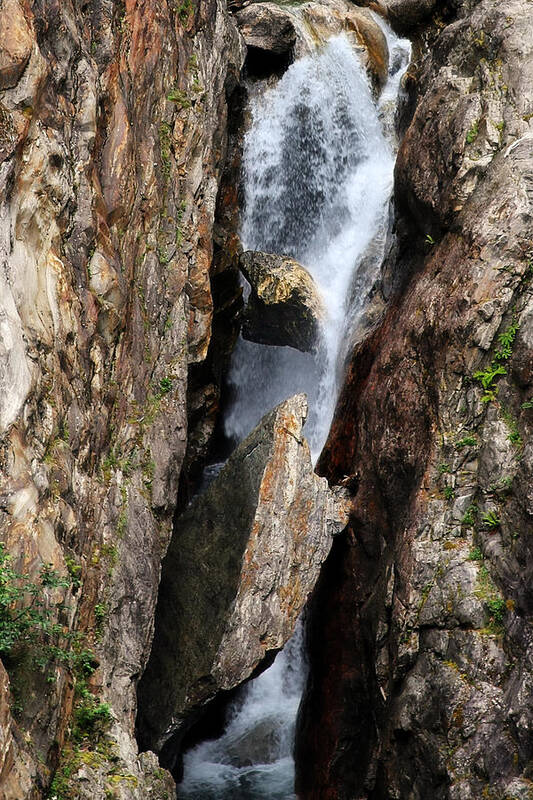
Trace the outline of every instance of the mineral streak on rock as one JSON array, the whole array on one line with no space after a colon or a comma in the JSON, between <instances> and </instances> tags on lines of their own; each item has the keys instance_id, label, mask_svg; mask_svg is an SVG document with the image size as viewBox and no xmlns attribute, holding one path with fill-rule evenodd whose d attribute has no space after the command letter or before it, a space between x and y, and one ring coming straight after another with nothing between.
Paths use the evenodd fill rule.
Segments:
<instances>
[{"instance_id":1,"label":"mineral streak on rock","mask_svg":"<svg viewBox=\"0 0 533 800\"><path fill-rule=\"evenodd\" d=\"M324 320L325 313L321 299L313 279L307 270L295 260L287 257L253 251L249 251L242 254L239 260L239 266L251 286L251 292L244 311L242 334L245 339L264 344L293 347L309 353L317 346L320 328Z\"/></svg>"},{"instance_id":2,"label":"mineral streak on rock","mask_svg":"<svg viewBox=\"0 0 533 800\"><path fill-rule=\"evenodd\" d=\"M210 487L176 520L176 531L164 561L152 656L140 686L140 727L147 739L145 745L159 750L174 731L183 734L199 709L223 689L228 690L241 684L261 665L267 655L277 652L291 635L336 534L346 525L348 501L342 490L329 490L326 480L314 474L308 446L301 433L307 412L306 396L298 394L272 411L237 449Z\"/></svg>"}]
</instances>

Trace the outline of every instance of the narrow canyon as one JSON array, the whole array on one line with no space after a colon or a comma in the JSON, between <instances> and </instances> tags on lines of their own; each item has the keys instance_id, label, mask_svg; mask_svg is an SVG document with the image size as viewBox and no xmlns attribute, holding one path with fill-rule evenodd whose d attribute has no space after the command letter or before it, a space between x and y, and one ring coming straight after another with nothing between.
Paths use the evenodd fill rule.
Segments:
<instances>
[{"instance_id":1,"label":"narrow canyon","mask_svg":"<svg viewBox=\"0 0 533 800\"><path fill-rule=\"evenodd\" d=\"M0 800L533 800L533 214L533 4L531 0L230 0L0 0Z\"/></svg>"}]
</instances>

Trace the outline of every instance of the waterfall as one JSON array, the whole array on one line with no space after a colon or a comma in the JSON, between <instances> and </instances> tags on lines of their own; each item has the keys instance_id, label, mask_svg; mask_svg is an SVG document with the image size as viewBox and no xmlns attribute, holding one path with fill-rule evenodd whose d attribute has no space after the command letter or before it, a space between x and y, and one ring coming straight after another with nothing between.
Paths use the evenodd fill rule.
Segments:
<instances>
[{"instance_id":1,"label":"waterfall","mask_svg":"<svg viewBox=\"0 0 533 800\"><path fill-rule=\"evenodd\" d=\"M409 58L409 45L386 32L392 56L389 82L382 94L382 109L373 100L368 80L345 34L330 39L326 45L294 63L273 88L255 87L251 94L252 123L245 139L243 158L245 207L241 233L244 248L289 255L301 262L312 275L324 301L327 316L316 352L309 355L287 347L264 346L240 339L235 350L230 376L235 398L225 420L226 434L240 441L274 405L301 390L308 395L310 412L305 431L315 459L324 443L331 422L341 377L339 367L342 346L361 312L367 294L379 273L381 257L367 258L370 243L384 235L393 180L394 146L391 135L390 106L395 106L401 77ZM193 800L287 800L293 796L294 766L291 753L295 720L305 672L299 628L270 669L245 687L229 711L226 730L219 739L202 743L184 755L184 780L178 795Z\"/></svg>"}]
</instances>

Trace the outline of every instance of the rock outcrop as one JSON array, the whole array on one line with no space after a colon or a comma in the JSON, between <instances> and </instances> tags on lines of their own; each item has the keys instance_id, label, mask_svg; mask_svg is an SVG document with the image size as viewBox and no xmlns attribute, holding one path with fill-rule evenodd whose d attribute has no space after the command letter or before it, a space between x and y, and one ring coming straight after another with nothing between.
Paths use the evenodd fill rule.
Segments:
<instances>
[{"instance_id":1,"label":"rock outcrop","mask_svg":"<svg viewBox=\"0 0 533 800\"><path fill-rule=\"evenodd\" d=\"M159 750L173 733L182 736L209 700L222 690L230 690L249 678L265 660L279 650L291 635L333 541L332 537L347 524L347 501L341 490L331 491L325 480L314 474L309 449L301 431L308 410L304 394L283 403L270 413L236 450L212 485L196 499L176 522L176 532L164 561L151 660L139 687L139 726L149 748Z\"/></svg>"},{"instance_id":2,"label":"rock outcrop","mask_svg":"<svg viewBox=\"0 0 533 800\"><path fill-rule=\"evenodd\" d=\"M288 257L254 251L247 251L240 256L239 266L250 285L251 291L243 313L242 335L246 339L259 343L280 346L290 346L308 353L317 347L320 327L325 317L324 307L313 279L307 270L295 260Z\"/></svg>"},{"instance_id":3,"label":"rock outcrop","mask_svg":"<svg viewBox=\"0 0 533 800\"><path fill-rule=\"evenodd\" d=\"M531 446L532 344L531 244L533 152L533 23L528 2L513 0L503 7L483 0L463 5L445 4L444 16L420 31L418 68L410 67L413 115L401 147L396 170L397 243L395 250L396 290L380 322L354 352L320 469L333 482L357 473L359 486L348 534L335 542L314 598L310 633L311 677L301 718L298 752L300 797L324 800L411 798L523 798L531 794L532 646L531 552L533 463Z\"/></svg>"}]
</instances>

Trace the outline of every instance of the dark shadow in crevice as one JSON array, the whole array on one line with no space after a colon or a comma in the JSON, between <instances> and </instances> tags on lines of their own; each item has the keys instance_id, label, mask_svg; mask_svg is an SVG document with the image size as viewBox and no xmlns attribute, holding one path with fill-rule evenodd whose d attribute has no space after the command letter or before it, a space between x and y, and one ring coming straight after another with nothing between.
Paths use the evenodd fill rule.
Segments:
<instances>
[{"instance_id":1,"label":"dark shadow in crevice","mask_svg":"<svg viewBox=\"0 0 533 800\"><path fill-rule=\"evenodd\" d=\"M294 59L293 48L280 53L269 51L253 46L249 46L245 63L245 77L255 79L265 79L271 76L276 76L280 77L288 68Z\"/></svg>"}]
</instances>

